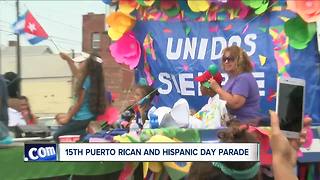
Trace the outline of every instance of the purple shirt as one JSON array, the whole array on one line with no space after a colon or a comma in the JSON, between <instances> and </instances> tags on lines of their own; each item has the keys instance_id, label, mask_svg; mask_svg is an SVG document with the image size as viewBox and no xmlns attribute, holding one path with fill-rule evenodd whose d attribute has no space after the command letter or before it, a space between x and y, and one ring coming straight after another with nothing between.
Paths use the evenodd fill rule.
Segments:
<instances>
[{"instance_id":1,"label":"purple shirt","mask_svg":"<svg viewBox=\"0 0 320 180\"><path fill-rule=\"evenodd\" d=\"M240 120L242 122L246 122L254 120L259 116L260 104L259 99L260 101L259 89L257 83L255 79L251 73L243 73L234 77L230 77L224 86L224 90L234 95L238 95L242 96L246 98L246 100L244 104L241 108L237 109L232 109L228 108L229 113L236 116L236 118Z\"/></svg>"}]
</instances>

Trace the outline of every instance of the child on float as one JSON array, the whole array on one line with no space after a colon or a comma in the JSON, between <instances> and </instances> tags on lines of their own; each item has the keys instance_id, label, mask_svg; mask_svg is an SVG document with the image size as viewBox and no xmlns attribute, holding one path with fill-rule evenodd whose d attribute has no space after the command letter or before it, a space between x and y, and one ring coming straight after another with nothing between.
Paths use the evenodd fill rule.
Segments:
<instances>
[{"instance_id":1,"label":"child on float","mask_svg":"<svg viewBox=\"0 0 320 180\"><path fill-rule=\"evenodd\" d=\"M54 140L59 143L59 136L66 135L80 135L82 136L86 134L86 129L91 120L95 120L96 116L100 114L104 113L106 106L105 98L104 75L103 77L102 59L95 53L90 54L82 53L82 55L73 59L64 53L60 53L61 58L67 61L69 65L73 62L73 63L77 63L78 67L76 74L77 80L77 85L75 91L76 100L73 106L69 110L66 114L58 114L56 117L57 122L63 125L55 132L54 136Z\"/></svg>"},{"instance_id":2,"label":"child on float","mask_svg":"<svg viewBox=\"0 0 320 180\"><path fill-rule=\"evenodd\" d=\"M133 94L134 104L130 106L127 110L128 111L132 113L133 112L134 117L140 128L142 128L146 120L149 119L148 116L150 109L155 109L153 100L155 96L159 95L158 91L151 86L138 84L133 87Z\"/></svg>"},{"instance_id":3,"label":"child on float","mask_svg":"<svg viewBox=\"0 0 320 180\"><path fill-rule=\"evenodd\" d=\"M192 116L202 121L202 128L213 129L223 126L226 126L226 122L230 119L231 119L230 115L227 110L226 105L226 101L220 99L219 94L216 93L212 88L209 81L210 79L214 79L218 84L220 86L221 86L223 79L222 75L221 74L217 69L215 65L210 65L207 71L205 71L202 75L195 78L195 82L196 81L200 83L200 90L202 95L205 96L209 96L208 102L195 114Z\"/></svg>"}]
</instances>

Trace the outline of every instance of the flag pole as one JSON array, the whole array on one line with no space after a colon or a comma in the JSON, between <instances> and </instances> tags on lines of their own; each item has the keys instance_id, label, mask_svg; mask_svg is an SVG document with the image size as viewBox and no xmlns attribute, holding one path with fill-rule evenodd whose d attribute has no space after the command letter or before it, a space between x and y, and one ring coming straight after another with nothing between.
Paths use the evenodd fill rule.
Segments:
<instances>
[{"instance_id":1,"label":"flag pole","mask_svg":"<svg viewBox=\"0 0 320 180\"><path fill-rule=\"evenodd\" d=\"M52 38L53 37L50 37L50 41L53 43L56 48L58 52L62 52L60 50Z\"/></svg>"},{"instance_id":2,"label":"flag pole","mask_svg":"<svg viewBox=\"0 0 320 180\"><path fill-rule=\"evenodd\" d=\"M19 33L15 34L17 35L17 40L16 51L17 55L16 53L17 61L17 72L18 84L17 95L20 96L21 94L21 56L20 41L20 37ZM19 18L19 0L16 0L16 6L17 22Z\"/></svg>"}]
</instances>

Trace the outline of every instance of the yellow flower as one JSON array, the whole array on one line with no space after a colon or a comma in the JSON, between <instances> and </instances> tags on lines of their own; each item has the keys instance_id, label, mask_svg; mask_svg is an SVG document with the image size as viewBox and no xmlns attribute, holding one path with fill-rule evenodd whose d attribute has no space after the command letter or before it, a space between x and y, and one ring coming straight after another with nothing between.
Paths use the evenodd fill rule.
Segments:
<instances>
[{"instance_id":1,"label":"yellow flower","mask_svg":"<svg viewBox=\"0 0 320 180\"><path fill-rule=\"evenodd\" d=\"M115 12L111 14L106 18L106 23L110 26L108 30L108 34L113 41L117 40L126 32L130 30L134 27L136 19L132 17L131 16L121 12Z\"/></svg>"}]
</instances>

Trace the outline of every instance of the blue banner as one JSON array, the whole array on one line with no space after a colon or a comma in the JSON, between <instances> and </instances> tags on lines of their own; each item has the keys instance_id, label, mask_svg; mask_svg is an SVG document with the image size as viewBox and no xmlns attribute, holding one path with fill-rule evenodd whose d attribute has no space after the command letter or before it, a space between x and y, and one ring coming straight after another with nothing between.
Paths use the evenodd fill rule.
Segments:
<instances>
[{"instance_id":1,"label":"blue banner","mask_svg":"<svg viewBox=\"0 0 320 180\"><path fill-rule=\"evenodd\" d=\"M294 16L294 14L287 12L271 12L264 15L246 20L231 20L215 22L198 22L186 21L172 22L150 21L141 21L137 22L134 31L143 49L143 42L148 34L153 38L153 48L156 58L152 57L151 53L147 53L147 62L151 69L151 73L155 81L153 86L159 88L160 96L157 106L172 106L174 102L181 97L186 98L190 105L190 108L197 110L206 103L207 97L200 96L199 85L192 78L205 71L210 64L215 63L219 68L223 48L235 44L244 48L250 57L254 66L254 70L253 74L257 81L261 98L261 113L266 114L270 108L275 110L276 96L275 97L277 76L289 76L306 80L306 90L305 113L311 116L315 123L320 123L320 61L319 54L317 50L317 42L315 37L309 44L308 47L302 50L297 50L288 46L288 39L285 35L283 26L286 19ZM136 81L140 78L146 78L144 58L142 56L136 72ZM227 79L227 75L223 74L225 83Z\"/></svg>"}]
</instances>

